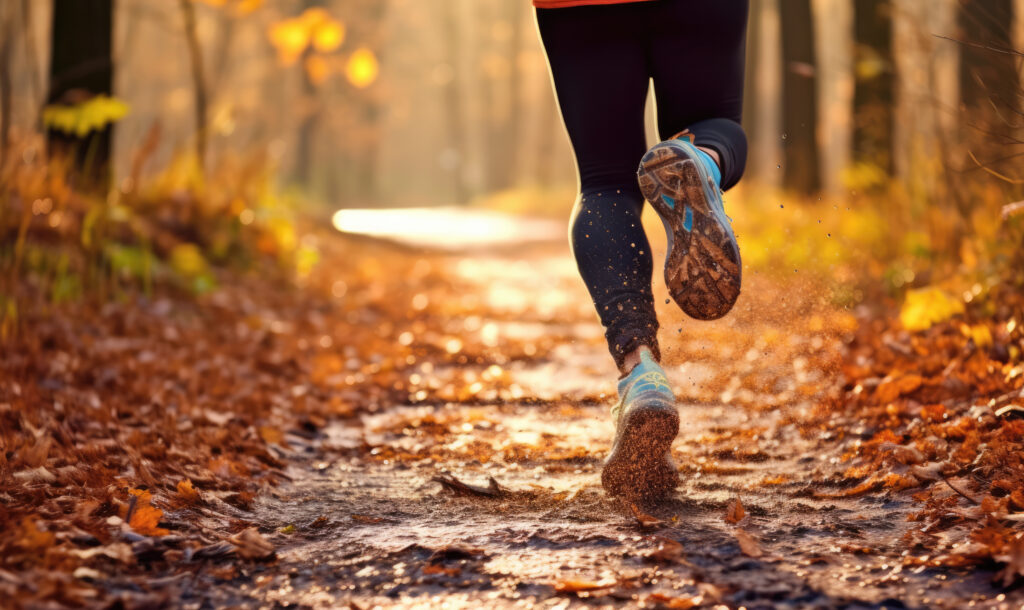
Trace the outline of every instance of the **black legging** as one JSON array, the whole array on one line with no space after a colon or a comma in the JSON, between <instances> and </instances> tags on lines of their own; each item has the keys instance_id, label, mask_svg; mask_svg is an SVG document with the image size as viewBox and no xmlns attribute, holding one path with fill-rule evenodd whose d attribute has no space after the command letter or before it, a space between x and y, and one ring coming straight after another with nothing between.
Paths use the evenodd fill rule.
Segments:
<instances>
[{"instance_id":1,"label":"black legging","mask_svg":"<svg viewBox=\"0 0 1024 610\"><path fill-rule=\"evenodd\" d=\"M562 114L575 154L582 189L572 217L571 242L580 272L597 308L613 356L621 366L623 357L640 345L647 345L658 355L656 318L651 283L653 267L651 250L640 221L644 200L636 181L636 170L645 150L644 108L650 79L654 80L659 136L666 139L686 129L694 134L696 145L716 151L721 159L722 189L732 187L743 174L746 157L746 137L740 125L748 0L656 0L645 2L537 10L537 20Z\"/></svg>"}]
</instances>

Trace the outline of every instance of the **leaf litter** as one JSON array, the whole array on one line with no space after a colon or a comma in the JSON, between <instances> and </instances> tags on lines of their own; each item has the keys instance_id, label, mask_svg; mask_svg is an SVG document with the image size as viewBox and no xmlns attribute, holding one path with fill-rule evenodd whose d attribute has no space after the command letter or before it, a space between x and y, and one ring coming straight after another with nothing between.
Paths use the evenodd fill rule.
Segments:
<instances>
[{"instance_id":1,"label":"leaf litter","mask_svg":"<svg viewBox=\"0 0 1024 610\"><path fill-rule=\"evenodd\" d=\"M823 304L802 280L751 280L733 316L698 327L664 306L666 362L687 423L673 449L683 482L673 499L658 506L626 506L605 496L597 480L612 433L606 411L614 381L600 333L564 248L537 246L516 255L435 255L324 236L324 267L298 287L283 278L223 274L217 291L199 299L169 291L113 303L84 303L52 315L26 308L21 332L8 341L0 363L0 595L18 607L45 605L107 606L275 604L412 606L441 593L455 606L510 606L564 597L667 607L885 605L896 599L907 605L960 608L963 601L1014 600L1022 573L1024 494L1021 343L1021 300L1009 291L961 310L935 295L915 300L909 331L894 310L857 318Z\"/></svg>"}]
</instances>

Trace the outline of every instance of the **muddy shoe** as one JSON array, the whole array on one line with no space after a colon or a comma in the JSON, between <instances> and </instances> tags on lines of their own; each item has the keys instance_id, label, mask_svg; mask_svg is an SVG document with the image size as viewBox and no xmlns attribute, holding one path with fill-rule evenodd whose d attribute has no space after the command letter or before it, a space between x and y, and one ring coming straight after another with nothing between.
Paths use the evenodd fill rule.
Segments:
<instances>
[{"instance_id":1,"label":"muddy shoe","mask_svg":"<svg viewBox=\"0 0 1024 610\"><path fill-rule=\"evenodd\" d=\"M675 400L663 370L645 349L641 354L641 362L618 385L619 403L611 410L616 424L616 433L612 449L602 472L602 486L612 495L634 501L647 501L661 499L678 485L678 472L670 454L671 445L679 430L679 416L675 407Z\"/></svg>"},{"instance_id":2,"label":"muddy shoe","mask_svg":"<svg viewBox=\"0 0 1024 610\"><path fill-rule=\"evenodd\" d=\"M668 251L665 263L665 281L672 297L687 315L700 320L710 320L722 317L732 308L740 293L741 267L739 248L728 217L725 213L719 185L714 174L718 169L708 155L694 146L688 139L672 139L660 143L649 150L642 159L638 174L639 185L645 197L653 206L661 218L668 235Z\"/></svg>"}]
</instances>

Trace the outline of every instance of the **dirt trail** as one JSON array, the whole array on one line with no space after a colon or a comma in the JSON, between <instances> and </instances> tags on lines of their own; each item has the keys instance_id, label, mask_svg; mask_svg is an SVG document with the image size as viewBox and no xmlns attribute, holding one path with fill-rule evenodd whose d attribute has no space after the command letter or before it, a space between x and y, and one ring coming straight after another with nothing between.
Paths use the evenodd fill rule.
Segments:
<instances>
[{"instance_id":1,"label":"dirt trail","mask_svg":"<svg viewBox=\"0 0 1024 610\"><path fill-rule=\"evenodd\" d=\"M329 425L316 439L289 435L291 483L262 498L250 516L278 545L277 563L252 566L203 593L195 589L181 601L218 605L258 600L276 606L499 607L639 606L644 607L960 607L1001 603L984 575L905 567L904 532L921 524L908 521L911 499L880 491L844 497L849 488L838 474L852 465L843 455L873 432L836 419L823 428L816 406L831 381L816 357L836 349L843 326L807 294L751 276L734 316L712 324L687 323L668 305L662 305L667 369L681 399L682 431L673 449L684 481L672 499L641 516L602 493L598 475L613 432L607 413L615 375L587 299L564 247L534 246L526 253L451 255L431 260L478 305L479 316L444 322L468 342L513 338L535 357L468 365L458 372L466 382L503 387L491 400L396 405ZM487 491L456 493L435 481L443 473ZM737 525L725 520L731 502L739 497L746 515ZM420 372L424 387L443 372L426 365Z\"/></svg>"}]
</instances>

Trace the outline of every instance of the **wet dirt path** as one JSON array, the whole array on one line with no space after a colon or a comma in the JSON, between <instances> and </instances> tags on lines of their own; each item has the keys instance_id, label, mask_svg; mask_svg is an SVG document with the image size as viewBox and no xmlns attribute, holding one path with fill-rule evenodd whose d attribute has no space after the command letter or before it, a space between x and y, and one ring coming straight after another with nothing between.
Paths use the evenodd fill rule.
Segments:
<instances>
[{"instance_id":1,"label":"wet dirt path","mask_svg":"<svg viewBox=\"0 0 1024 610\"><path fill-rule=\"evenodd\" d=\"M580 607L963 607L973 598L979 607L997 603L985 576L907 567L903 533L922 524L907 520L914 509L908 497L879 490L849 496L850 484L838 474L856 464L847 458L851 447L874 433L836 417L824 427L817 407L833 381L815 358L836 349L844 324L813 297L752 275L735 313L724 321L698 325L663 304L663 336L668 372L679 396L683 428L673 450L684 482L671 499L638 515L602 492L598 475L613 432L607 413L615 376L588 300L563 247L535 246L527 252L443 256L431 260L463 287L460 298L474 298L480 315L445 322L466 341L512 341L529 356L441 371L426 365L417 372L425 400L333 422L315 439L289 435L291 483L260 499L252 518L277 546L277 562L245 569L228 583L190 598L208 604L260 602L270 607ZM445 389L430 381L454 376L477 390L472 400L431 400ZM444 475L475 487L461 492L436 481ZM727 520L731 503L738 498L745 512L737 524Z\"/></svg>"}]
</instances>

